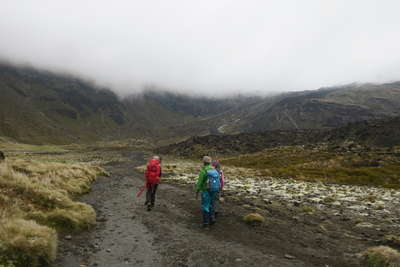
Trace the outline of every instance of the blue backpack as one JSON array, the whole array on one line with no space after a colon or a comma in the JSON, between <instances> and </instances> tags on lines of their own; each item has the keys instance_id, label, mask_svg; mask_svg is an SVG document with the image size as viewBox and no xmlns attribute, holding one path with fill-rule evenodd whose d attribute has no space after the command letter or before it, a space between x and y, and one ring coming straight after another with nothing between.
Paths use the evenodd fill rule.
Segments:
<instances>
[{"instance_id":1,"label":"blue backpack","mask_svg":"<svg viewBox=\"0 0 400 267\"><path fill-rule=\"evenodd\" d=\"M220 179L220 175L218 171L214 169L209 169L211 170L207 170L207 179L206 183L207 187L207 190L212 191L219 191L221 186Z\"/></svg>"}]
</instances>

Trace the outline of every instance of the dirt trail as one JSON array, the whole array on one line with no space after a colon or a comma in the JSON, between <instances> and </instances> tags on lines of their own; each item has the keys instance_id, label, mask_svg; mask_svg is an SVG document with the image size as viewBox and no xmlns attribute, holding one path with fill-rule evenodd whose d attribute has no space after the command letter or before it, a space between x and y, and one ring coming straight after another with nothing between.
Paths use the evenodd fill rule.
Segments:
<instances>
[{"instance_id":1,"label":"dirt trail","mask_svg":"<svg viewBox=\"0 0 400 267\"><path fill-rule=\"evenodd\" d=\"M148 231L147 227L140 222L136 213L137 205L140 203L134 201L133 193L140 184L139 174L133 170L134 166L143 162L143 153L132 153L131 158L131 162L106 167L111 173L111 177L100 177L98 181L94 184L90 193L82 197L81 200L91 205L95 208L97 215L97 227L89 232L69 235L64 236L61 240L60 251L59 250L60 257L55 265L68 267L84 265L89 266L157 266L160 262L160 257L153 245L153 234Z\"/></svg>"},{"instance_id":2,"label":"dirt trail","mask_svg":"<svg viewBox=\"0 0 400 267\"><path fill-rule=\"evenodd\" d=\"M332 243L329 238L318 232L319 226L318 221L308 217L292 220L290 214L277 208L271 224L267 226L253 227L246 225L240 219L245 211L237 203L227 202L224 206L224 214L210 230L201 229L199 205L190 187L182 187L161 183L157 196L156 207L150 213L145 210L143 197L139 201L133 196L143 184L143 175L133 168L144 163L142 152L130 153L130 161L105 167L111 172L111 177L102 177L95 183L91 192L82 197L82 201L92 205L96 210L98 217L98 225L89 232L62 236L58 260L53 266L74 267L82 265L87 266L238 266L358 266L342 260L342 251L331 246L340 246L340 242ZM332 241L337 238L332 235Z\"/></svg>"}]
</instances>

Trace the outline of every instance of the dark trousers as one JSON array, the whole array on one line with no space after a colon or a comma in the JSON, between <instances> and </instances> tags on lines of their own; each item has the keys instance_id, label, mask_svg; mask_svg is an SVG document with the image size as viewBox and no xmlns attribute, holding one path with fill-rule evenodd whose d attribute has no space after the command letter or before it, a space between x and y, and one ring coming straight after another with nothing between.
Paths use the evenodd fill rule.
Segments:
<instances>
[{"instance_id":1,"label":"dark trousers","mask_svg":"<svg viewBox=\"0 0 400 267\"><path fill-rule=\"evenodd\" d=\"M157 183L153 184L149 184L147 188L146 197L146 202L148 206L152 206L153 207L155 202L156 194L157 189L158 185Z\"/></svg>"}]
</instances>

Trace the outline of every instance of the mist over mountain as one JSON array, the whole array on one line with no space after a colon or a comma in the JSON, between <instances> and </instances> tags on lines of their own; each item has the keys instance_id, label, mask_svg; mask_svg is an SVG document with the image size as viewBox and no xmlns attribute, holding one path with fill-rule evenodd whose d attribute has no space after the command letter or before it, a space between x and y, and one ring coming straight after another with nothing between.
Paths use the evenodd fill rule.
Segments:
<instances>
[{"instance_id":1,"label":"mist over mountain","mask_svg":"<svg viewBox=\"0 0 400 267\"><path fill-rule=\"evenodd\" d=\"M317 129L332 129L352 122L390 118L400 115L400 83L376 84L355 84L342 87L333 87L316 90L281 94L268 97L254 97L240 95L228 98L195 97L181 94L148 90L140 94L135 94L121 99L112 91L75 77L24 67L2 64L0 68L0 136L4 136L28 143L56 143L89 142L100 140L110 140L145 137L160 140L174 139L181 140L195 135L222 134L276 130Z\"/></svg>"},{"instance_id":2,"label":"mist over mountain","mask_svg":"<svg viewBox=\"0 0 400 267\"><path fill-rule=\"evenodd\" d=\"M119 0L115 2L88 0L83 3L77 0L63 1L42 1L39 5L34 1L20 1L4 0L0 13L0 35L6 41L0 42L0 57L13 63L30 64L36 67L90 79L99 85L110 88L119 95L125 96L143 91L149 85L179 93L228 97L239 93L263 95L270 93L305 90L355 82L363 83L370 82L382 83L400 80L399 72L400 60L398 26L400 22L398 1L344 1L263 1L245 2L222 0L217 2L208 0L183 2L177 0L144 2Z\"/></svg>"},{"instance_id":3,"label":"mist over mountain","mask_svg":"<svg viewBox=\"0 0 400 267\"><path fill-rule=\"evenodd\" d=\"M207 116L235 108L255 99L251 98L242 98L216 99L202 97L194 98L184 95L167 92L149 91L121 99L114 93L108 89L98 87L88 82L78 78L37 70L32 68L1 64L0 69L0 135L7 136L23 142L34 143L40 142L61 143L116 139L147 136L152 137L161 136L165 138L176 135L176 131L170 129L176 126L178 130L181 124L192 123ZM186 135L181 131L180 136Z\"/></svg>"}]
</instances>

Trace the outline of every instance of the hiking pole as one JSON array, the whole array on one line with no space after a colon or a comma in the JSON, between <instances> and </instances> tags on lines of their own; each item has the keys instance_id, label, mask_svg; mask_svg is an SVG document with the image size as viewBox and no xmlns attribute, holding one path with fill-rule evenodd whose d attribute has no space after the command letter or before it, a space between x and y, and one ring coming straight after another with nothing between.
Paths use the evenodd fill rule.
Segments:
<instances>
[{"instance_id":1,"label":"hiking pole","mask_svg":"<svg viewBox=\"0 0 400 267\"><path fill-rule=\"evenodd\" d=\"M139 191L136 196L138 199L140 197L146 188L146 186L143 186Z\"/></svg>"}]
</instances>

